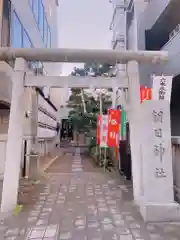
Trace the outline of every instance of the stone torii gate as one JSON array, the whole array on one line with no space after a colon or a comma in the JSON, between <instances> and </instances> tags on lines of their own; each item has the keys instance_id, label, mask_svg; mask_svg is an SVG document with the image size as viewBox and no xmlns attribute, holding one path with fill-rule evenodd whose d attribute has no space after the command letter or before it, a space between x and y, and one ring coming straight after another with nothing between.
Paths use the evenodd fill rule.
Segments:
<instances>
[{"instance_id":1,"label":"stone torii gate","mask_svg":"<svg viewBox=\"0 0 180 240\"><path fill-rule=\"evenodd\" d=\"M160 63L168 61L168 53L161 51L129 51L107 50L65 49L22 49L0 48L0 60L15 60L15 65L12 77L13 86L12 89L12 95L7 143L5 169L2 195L1 212L8 212L13 210L17 203L17 199L19 183L19 176L22 151L23 127L24 115L23 94L26 87L76 87L87 88L91 86L98 88L110 88L115 84L117 88L128 88L129 97L128 110L130 126L132 162L133 188L135 202L141 206L141 161L140 163L141 156L140 152L141 142L141 138L138 136L141 131L141 124L140 120L141 116L141 110L139 97L139 75L138 64L142 62L145 63ZM88 62L109 63L114 64L118 63L127 64L127 77L110 78L96 77L98 78L88 77L64 77L58 76L54 77L50 76L34 76L26 74L27 68L27 61L56 62ZM145 220L149 220L147 216L150 209L143 206L143 212L142 214ZM166 210L169 209L166 205Z\"/></svg>"}]
</instances>

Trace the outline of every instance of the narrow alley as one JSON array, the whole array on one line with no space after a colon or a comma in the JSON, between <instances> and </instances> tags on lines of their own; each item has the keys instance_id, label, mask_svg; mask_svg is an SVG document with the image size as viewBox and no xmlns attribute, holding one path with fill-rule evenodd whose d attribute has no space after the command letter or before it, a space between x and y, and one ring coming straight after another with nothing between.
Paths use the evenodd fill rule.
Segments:
<instances>
[{"instance_id":1,"label":"narrow alley","mask_svg":"<svg viewBox=\"0 0 180 240\"><path fill-rule=\"evenodd\" d=\"M1 221L0 230L0 239L23 240L33 239L36 240L63 240L67 239L74 240L154 240L176 240L180 239L180 235L179 224L145 224L142 220L137 208L133 203L132 190L132 185L122 179L118 173L114 172L108 172L104 173L103 170L96 167L91 160L86 157L82 149L72 147L64 150L64 156L58 158L49 168L46 173L48 177L38 185L36 190L32 194L28 196L29 200L29 204L25 206L23 210L18 216L14 216L4 221Z\"/></svg>"}]
</instances>

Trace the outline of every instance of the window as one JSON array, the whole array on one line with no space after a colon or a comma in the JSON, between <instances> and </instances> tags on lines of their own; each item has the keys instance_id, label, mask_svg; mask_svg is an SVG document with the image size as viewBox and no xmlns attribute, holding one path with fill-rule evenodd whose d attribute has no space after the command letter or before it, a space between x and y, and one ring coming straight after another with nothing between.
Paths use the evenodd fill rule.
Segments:
<instances>
[{"instance_id":1,"label":"window","mask_svg":"<svg viewBox=\"0 0 180 240\"><path fill-rule=\"evenodd\" d=\"M49 26L48 28L48 34L47 43L47 47L50 48L51 46L51 34Z\"/></svg>"},{"instance_id":2,"label":"window","mask_svg":"<svg viewBox=\"0 0 180 240\"><path fill-rule=\"evenodd\" d=\"M32 9L35 16L35 18L38 24L39 20L39 1L37 0L33 0L33 2Z\"/></svg>"},{"instance_id":3,"label":"window","mask_svg":"<svg viewBox=\"0 0 180 240\"><path fill-rule=\"evenodd\" d=\"M29 4L32 9L33 7L33 0L29 0Z\"/></svg>"},{"instance_id":4,"label":"window","mask_svg":"<svg viewBox=\"0 0 180 240\"><path fill-rule=\"evenodd\" d=\"M16 14L17 13L13 12L12 17L12 27L11 31L12 29L11 34L11 46L15 48L21 48L22 46L22 38L23 28L21 23L20 23L19 19Z\"/></svg>"},{"instance_id":5,"label":"window","mask_svg":"<svg viewBox=\"0 0 180 240\"><path fill-rule=\"evenodd\" d=\"M44 15L45 17L44 8L42 2L42 0L40 0L39 3L39 28L41 35L42 39L43 38L44 30Z\"/></svg>"},{"instance_id":6,"label":"window","mask_svg":"<svg viewBox=\"0 0 180 240\"><path fill-rule=\"evenodd\" d=\"M15 11L13 11L12 16L11 34L11 46L15 48L33 48L33 45L28 34L21 23ZM36 69L42 69L43 71L43 64L41 62L35 61L30 63L32 64L32 67L36 73Z\"/></svg>"},{"instance_id":7,"label":"window","mask_svg":"<svg viewBox=\"0 0 180 240\"><path fill-rule=\"evenodd\" d=\"M11 46L15 48L31 48L32 46L32 44L30 38L27 33L20 21L17 15L14 10L12 15L12 19L11 32Z\"/></svg>"},{"instance_id":8,"label":"window","mask_svg":"<svg viewBox=\"0 0 180 240\"><path fill-rule=\"evenodd\" d=\"M32 48L32 44L28 35L26 31L24 29L23 32L23 43L22 47L25 48Z\"/></svg>"},{"instance_id":9,"label":"window","mask_svg":"<svg viewBox=\"0 0 180 240\"><path fill-rule=\"evenodd\" d=\"M10 44L10 30L11 14L11 4L10 0L5 1L5 0L3 1L3 5L2 22L2 29L1 40L1 44L3 47L11 45Z\"/></svg>"},{"instance_id":10,"label":"window","mask_svg":"<svg viewBox=\"0 0 180 240\"><path fill-rule=\"evenodd\" d=\"M44 7L43 2L42 0L29 0L29 4L34 14L37 25L41 34L41 36L47 48L51 46L51 34L49 25L47 20L45 11Z\"/></svg>"},{"instance_id":11,"label":"window","mask_svg":"<svg viewBox=\"0 0 180 240\"><path fill-rule=\"evenodd\" d=\"M44 42L46 45L47 46L48 30L48 25L46 17L44 19L44 31L43 38Z\"/></svg>"}]
</instances>

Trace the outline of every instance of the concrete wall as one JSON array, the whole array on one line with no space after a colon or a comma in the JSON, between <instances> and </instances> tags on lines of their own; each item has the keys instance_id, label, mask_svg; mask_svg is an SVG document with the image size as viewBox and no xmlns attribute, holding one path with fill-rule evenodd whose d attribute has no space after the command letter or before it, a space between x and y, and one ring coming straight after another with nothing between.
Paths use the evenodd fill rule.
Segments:
<instances>
[{"instance_id":1,"label":"concrete wall","mask_svg":"<svg viewBox=\"0 0 180 240\"><path fill-rule=\"evenodd\" d=\"M180 43L179 45L180 39L180 32L179 32L171 39L167 42L161 50L168 51L170 56L169 62L167 64L159 65L157 69L157 72L161 74L162 73L176 76L176 75L180 74L180 67L179 69L180 63Z\"/></svg>"},{"instance_id":2,"label":"concrete wall","mask_svg":"<svg viewBox=\"0 0 180 240\"><path fill-rule=\"evenodd\" d=\"M141 64L140 68L140 72L141 82L149 87L152 86L151 75L152 74L154 74L177 75L180 73L179 67L180 63L180 59L179 55L180 49L179 43L180 39L180 33L178 33L175 37L170 40L169 41L161 50L164 50L169 52L170 58L168 63L166 64L158 64L154 65L150 64ZM165 9L170 1L168 0L153 0L145 7L144 11L139 14L138 21L138 47L141 51L146 49L145 44L145 30L147 30L151 28L157 20L160 15Z\"/></svg>"},{"instance_id":3,"label":"concrete wall","mask_svg":"<svg viewBox=\"0 0 180 240\"><path fill-rule=\"evenodd\" d=\"M7 140L6 135L4 135L0 134L0 180L2 180L4 175L5 162L6 146Z\"/></svg>"},{"instance_id":4,"label":"concrete wall","mask_svg":"<svg viewBox=\"0 0 180 240\"><path fill-rule=\"evenodd\" d=\"M146 19L145 23L144 21L143 24L145 25L146 29L150 29L155 23L158 19L161 14L165 9L171 0L153 0L149 1L149 2L144 10L144 15Z\"/></svg>"}]
</instances>

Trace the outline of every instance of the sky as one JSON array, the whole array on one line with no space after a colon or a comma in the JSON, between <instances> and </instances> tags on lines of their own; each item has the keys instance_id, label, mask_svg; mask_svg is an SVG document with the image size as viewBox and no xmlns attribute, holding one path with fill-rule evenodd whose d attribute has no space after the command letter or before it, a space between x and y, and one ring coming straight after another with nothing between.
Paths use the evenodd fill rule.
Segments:
<instances>
[{"instance_id":1,"label":"sky","mask_svg":"<svg viewBox=\"0 0 180 240\"><path fill-rule=\"evenodd\" d=\"M73 48L102 49L106 49L111 47L112 32L109 29L113 13L112 8L112 4L107 0L60 0L59 3L58 15L59 47L64 48ZM62 69L62 75L68 75L72 71L75 66L81 66L82 64L69 63L67 64L63 64Z\"/></svg>"}]
</instances>

